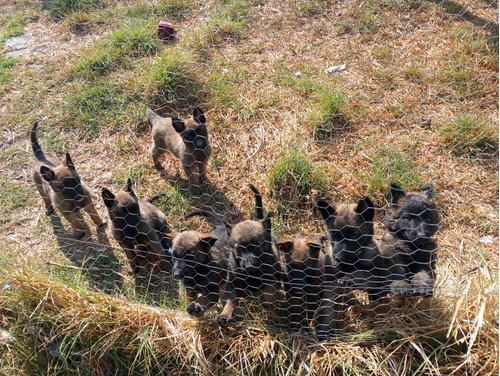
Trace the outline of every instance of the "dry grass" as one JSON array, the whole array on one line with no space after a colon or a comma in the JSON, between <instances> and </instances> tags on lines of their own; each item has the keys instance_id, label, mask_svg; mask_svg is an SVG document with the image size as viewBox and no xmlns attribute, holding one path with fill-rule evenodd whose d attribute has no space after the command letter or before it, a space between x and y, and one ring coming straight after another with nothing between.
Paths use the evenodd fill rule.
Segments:
<instances>
[{"instance_id":1,"label":"dry grass","mask_svg":"<svg viewBox=\"0 0 500 376\"><path fill-rule=\"evenodd\" d=\"M181 11L171 16L179 36L175 46L163 45L157 56L146 56L117 68L105 78L124 88L126 94L117 101L131 101L132 110L112 128L103 123L93 139L74 120L83 108L68 108L68 97L91 84L72 76L72 65L89 49L129 18L127 11L140 5L132 2L109 13L87 13L55 23L44 10L31 9L25 31L34 35L38 43L31 57L18 61L0 99L0 185L2 192L0 282L12 286L0 292L0 328L13 337L9 344L0 343L0 374L76 374L76 365L87 364L83 374L106 374L106 366L112 367L110 374L140 373L203 374L275 374L478 375L498 374L498 16L496 4L463 0L445 2L388 0L380 4L372 1L258 1L247 2L227 1L225 14L217 1L204 1L195 6L167 0L153 3L151 25L164 16L162 4L176 3ZM138 288L123 270L123 257L110 234L99 234L94 230L82 241L73 240L65 223L53 223L46 217L28 171L32 157L25 131L36 118L40 123L40 144L58 152L69 149L84 180L98 192L101 185L117 191L129 175L137 181L136 191L141 198L166 190L167 198L159 202L176 232L201 225L183 220L184 212L197 207L211 208L231 221L251 216L253 199L245 183L253 183L264 195L265 209L283 214L274 220L277 232L290 235L324 232L323 226L307 205L286 205L271 193L269 177L288 149L300 154L319 171L331 201L350 201L368 194L384 209L388 184L395 178L409 189L433 182L443 220L437 239L440 245L436 297L427 301L416 300L384 312L371 312L363 305L353 310L345 337L321 343L311 338L273 331L252 321L245 327L225 328L191 319L178 310L183 301L170 297L163 284L154 290L164 295L153 297L148 283ZM181 165L167 157L164 163L171 179L163 179L151 167L149 130L141 116L147 106L157 106L182 116L187 112L183 101L159 103L158 90L145 81L159 55L183 52L184 69L200 88L197 94L209 120L214 156L209 166L212 185L201 198L192 195L176 171ZM446 127L461 115L474 119L487 128L487 153L459 154L460 144L451 150ZM323 109L321 94L330 91L345 95L342 113L348 125L318 142L313 135ZM376 179L381 147L402 156L413 177L384 172ZM66 345L67 360L49 355L53 342ZM329 75L325 68L346 63L346 70ZM101 200L97 199L98 210L106 216ZM0 3L0 8L11 11L12 5ZM384 228L376 224L378 239ZM431 119L430 125L422 124L422 118ZM245 16L238 20L236 8Z\"/></svg>"}]
</instances>

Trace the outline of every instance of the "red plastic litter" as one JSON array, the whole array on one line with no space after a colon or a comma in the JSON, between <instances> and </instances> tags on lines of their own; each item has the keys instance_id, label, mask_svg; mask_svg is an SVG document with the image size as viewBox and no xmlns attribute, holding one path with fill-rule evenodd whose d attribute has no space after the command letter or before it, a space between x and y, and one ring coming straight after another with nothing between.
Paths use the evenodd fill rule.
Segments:
<instances>
[{"instance_id":1,"label":"red plastic litter","mask_svg":"<svg viewBox=\"0 0 500 376\"><path fill-rule=\"evenodd\" d=\"M159 39L164 40L173 40L175 37L175 32L172 23L164 21L160 21L158 25L158 35Z\"/></svg>"}]
</instances>

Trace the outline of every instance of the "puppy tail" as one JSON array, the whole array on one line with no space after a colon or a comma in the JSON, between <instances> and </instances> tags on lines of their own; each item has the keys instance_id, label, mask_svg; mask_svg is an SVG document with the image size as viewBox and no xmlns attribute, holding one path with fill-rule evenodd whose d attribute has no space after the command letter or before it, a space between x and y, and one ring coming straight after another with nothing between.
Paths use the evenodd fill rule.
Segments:
<instances>
[{"instance_id":1,"label":"puppy tail","mask_svg":"<svg viewBox=\"0 0 500 376\"><path fill-rule=\"evenodd\" d=\"M35 122L32 127L30 133L30 138L33 151L35 156L37 160L42 161L46 161L46 158L42 150L37 138L37 130L38 122Z\"/></svg>"},{"instance_id":2,"label":"puppy tail","mask_svg":"<svg viewBox=\"0 0 500 376\"><path fill-rule=\"evenodd\" d=\"M146 199L147 202L152 203L156 200L165 196L167 195L164 193L160 193L155 195L154 195Z\"/></svg>"},{"instance_id":3,"label":"puppy tail","mask_svg":"<svg viewBox=\"0 0 500 376\"><path fill-rule=\"evenodd\" d=\"M252 184L248 184L249 188L251 189L254 194L255 200L255 205L254 220L260 220L264 218L263 207L262 201L262 197L259 191Z\"/></svg>"},{"instance_id":4,"label":"puppy tail","mask_svg":"<svg viewBox=\"0 0 500 376\"><path fill-rule=\"evenodd\" d=\"M185 217L186 219L190 218L194 216L201 216L208 220L215 227L226 227L226 229L229 225L221 218L213 213L203 210L195 210L186 214Z\"/></svg>"}]
</instances>

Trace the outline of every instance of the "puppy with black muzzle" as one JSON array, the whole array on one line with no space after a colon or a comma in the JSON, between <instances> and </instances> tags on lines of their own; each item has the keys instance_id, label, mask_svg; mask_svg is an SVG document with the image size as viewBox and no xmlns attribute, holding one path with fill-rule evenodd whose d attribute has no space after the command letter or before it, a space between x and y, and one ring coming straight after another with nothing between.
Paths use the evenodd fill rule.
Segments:
<instances>
[{"instance_id":1,"label":"puppy with black muzzle","mask_svg":"<svg viewBox=\"0 0 500 376\"><path fill-rule=\"evenodd\" d=\"M54 215L54 207L58 209L74 229L74 233L75 237L80 238L85 235L85 225L82 219L78 217L79 210L83 209L88 213L92 220L99 228L106 224L101 218L97 212L89 189L86 185L82 183L80 178L71 159L70 154L66 153L64 162L61 163L54 155L47 156L42 150L38 142L37 135L37 129L38 123L34 123L30 132L31 145L36 159L37 160L33 168L33 179L45 205L47 215Z\"/></svg>"},{"instance_id":2,"label":"puppy with black muzzle","mask_svg":"<svg viewBox=\"0 0 500 376\"><path fill-rule=\"evenodd\" d=\"M173 277L182 280L186 293L187 312L193 316L201 316L219 301L220 293L224 286L227 274L229 256L231 251L228 242L227 223L210 212L197 210L186 214L185 218L196 216L201 216L209 220L215 228L211 234L202 233L194 231L186 231L176 235L172 235L172 250L173 264L172 273Z\"/></svg>"},{"instance_id":3,"label":"puppy with black muzzle","mask_svg":"<svg viewBox=\"0 0 500 376\"><path fill-rule=\"evenodd\" d=\"M433 185L425 185L420 192L406 192L394 182L390 187L392 197L390 206L383 221L387 229L381 240L381 254L391 259L394 264L398 266L399 270L405 277L398 285L401 294L427 297L432 296L435 276L436 253L438 248L436 240L431 237L438 231L439 217L435 203L432 198Z\"/></svg>"},{"instance_id":4,"label":"puppy with black muzzle","mask_svg":"<svg viewBox=\"0 0 500 376\"><path fill-rule=\"evenodd\" d=\"M162 272L169 272L171 268L171 262L167 244L168 240L163 238L163 234L169 232L166 215L151 203L158 195L154 196L147 201L138 199L132 188L132 180L128 179L127 184L123 190L114 194L106 188L102 188L102 197L107 208L112 225L112 233L114 238L124 250L133 273L138 274L141 268L141 261L147 261L148 265L158 264Z\"/></svg>"},{"instance_id":5,"label":"puppy with black muzzle","mask_svg":"<svg viewBox=\"0 0 500 376\"><path fill-rule=\"evenodd\" d=\"M380 256L377 244L373 238L374 233L373 222L375 211L373 204L368 197L364 197L356 204L345 204L339 203L331 206L324 201L318 201L317 206L326 224L328 237L331 244L331 254L326 257L324 282L322 286L323 296L320 323L318 332L324 333L338 324L339 312L338 302L349 289L367 291L370 301L374 302L391 291L394 282L403 278L389 259Z\"/></svg>"},{"instance_id":6,"label":"puppy with black muzzle","mask_svg":"<svg viewBox=\"0 0 500 376\"><path fill-rule=\"evenodd\" d=\"M284 285L288 307L288 318L291 328L300 329L308 326L319 306L321 290L321 285L323 278L324 256L324 247L323 243L325 236L312 236L296 238L284 237L280 237L277 246L279 250L283 252L285 261Z\"/></svg>"},{"instance_id":7,"label":"puppy with black muzzle","mask_svg":"<svg viewBox=\"0 0 500 376\"><path fill-rule=\"evenodd\" d=\"M225 303L222 311L217 318L218 322L223 324L232 321L237 304L247 291L257 293L264 304L273 307L279 298L282 286L283 272L279 256L271 230L271 218L270 213L263 218L261 195L256 188L250 185L255 196L256 206L253 220L246 220L236 224L226 226L228 239L231 251L229 259L229 266L224 298Z\"/></svg>"},{"instance_id":8,"label":"puppy with black muzzle","mask_svg":"<svg viewBox=\"0 0 500 376\"><path fill-rule=\"evenodd\" d=\"M176 118L164 118L147 108L146 115L152 126L152 131L153 145L151 151L155 168L160 171L163 170L160 160L161 155L168 151L180 160L187 177L193 186L199 187L202 181L208 182L207 171L207 164L212 152L208 137L208 132L205 115L200 108L195 107L193 111L193 118L183 120Z\"/></svg>"}]
</instances>

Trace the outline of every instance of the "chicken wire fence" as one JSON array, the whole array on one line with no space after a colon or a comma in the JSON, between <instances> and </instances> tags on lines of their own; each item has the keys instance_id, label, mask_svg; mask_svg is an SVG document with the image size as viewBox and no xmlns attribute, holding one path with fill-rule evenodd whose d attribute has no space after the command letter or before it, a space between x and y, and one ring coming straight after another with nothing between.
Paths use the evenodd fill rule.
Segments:
<instances>
[{"instance_id":1,"label":"chicken wire fence","mask_svg":"<svg viewBox=\"0 0 500 376\"><path fill-rule=\"evenodd\" d=\"M384 92L379 99L338 92L322 84L350 65L331 66L323 79L313 84L276 59L276 83L285 98L292 82L297 88L293 89L312 96L320 106L320 112L297 116L310 116L307 141L302 133L290 134L291 144L273 144L272 140L286 138L284 128L259 117L262 108L232 103L231 75L251 75L247 70L232 69L231 64L218 67L223 74L203 83L180 49L195 48L200 70L215 69L207 63L212 52L230 43L237 50L239 34L219 19L207 17L203 38L210 38L209 48L179 26L179 36L165 23L148 33L167 41L150 43L148 54L155 56L151 63L154 85L151 93L136 93L142 100L147 95L149 109L143 111L139 123L148 125L134 130L131 137L141 134L142 145L132 158L152 167L151 173L136 177L134 168L109 166L110 174L122 176L91 186L71 151L58 161L44 152L46 141L37 134L44 125L33 125L29 137L37 161L32 176L43 201L61 252L69 262L47 261L63 281L101 290L114 296L165 308L167 314L181 313L222 325L256 325L277 330L300 331L322 337L368 329L371 322L397 313L397 307L406 301L433 297L437 278L438 228L444 224L439 205L434 202L434 187L421 179L408 180L412 167L383 175L385 167L402 156L381 144L371 157L380 156L374 163L374 176L363 175L357 178L371 181L364 193L351 198L324 180L296 144L319 145L317 154L328 158L330 144L346 142L348 131L362 139L371 136L358 124L367 109L356 112L353 108L384 106L395 123L409 110L395 100L407 97L409 107L420 99L398 92L397 76L405 76L425 102L429 100L416 85L423 81L425 73L416 62L396 66L398 72L380 65L393 48L401 52L406 47L390 39L370 50L376 61L370 69L375 87ZM409 34L417 27L406 19L431 8L462 24L453 37L471 53L458 64L450 66L453 56L440 56L447 61L435 73L443 88L427 88L437 101L446 101L447 96L458 96L463 103L455 122L442 123L443 145L463 159L497 159L498 136L488 130L496 117L496 87L490 91L485 83L498 78L486 65L495 63L498 25L479 16L493 5L414 1L384 4L404 17L391 20L357 2L343 2L349 9L355 3L358 9L344 16L332 2L290 3L295 9L325 20L336 19L336 35L354 43L359 35L372 36L382 28L396 29L395 36ZM261 132L248 136L222 122L213 125L210 115L218 112L228 114L239 122L255 122L257 131L245 127L243 133ZM107 62L95 52L81 60L80 73L90 80ZM251 5L264 19L280 8L272 1ZM432 127L432 120L424 117L424 107L409 120L424 128ZM230 11L223 19L229 23L239 10L224 3L212 13ZM141 193L146 191L150 179L157 193L148 198ZM255 166L248 167L255 180L240 170L255 158ZM362 155L363 151L351 145L346 156ZM92 120L81 118L87 133L93 131ZM132 48L115 36L116 47ZM232 151L237 140L237 148L249 148L245 154ZM75 104L83 112L89 103L84 101ZM426 40L422 47L429 48L438 41ZM429 31L435 27L431 21L422 27ZM298 60L308 53L295 51ZM473 76L476 63L483 67ZM282 43L293 49L293 40ZM224 165L234 165L229 174ZM266 46L245 46L257 50Z\"/></svg>"}]
</instances>

